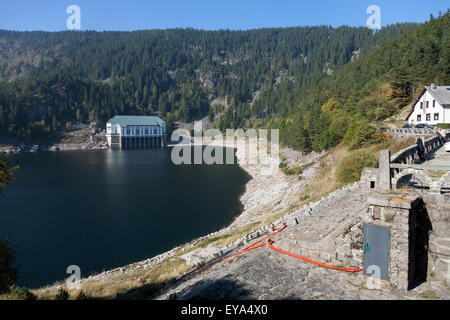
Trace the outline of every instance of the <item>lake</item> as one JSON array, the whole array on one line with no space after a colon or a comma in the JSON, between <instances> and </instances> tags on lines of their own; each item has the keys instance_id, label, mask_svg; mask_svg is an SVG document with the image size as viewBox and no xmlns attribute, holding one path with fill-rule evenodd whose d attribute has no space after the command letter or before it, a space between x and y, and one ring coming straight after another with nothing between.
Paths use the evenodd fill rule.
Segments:
<instances>
[{"instance_id":1,"label":"lake","mask_svg":"<svg viewBox=\"0 0 450 320\"><path fill-rule=\"evenodd\" d=\"M229 225L242 209L239 199L251 177L237 165L173 165L170 158L170 149L148 149L144 150L102 150L24 153L7 156L8 162L13 165L17 164L21 167L16 173L17 180L0 193L0 238L10 237L10 244L17 252L16 264L20 272L19 285L33 288L53 283L68 277L66 270L69 265L79 265L83 277L109 269L146 259Z\"/></svg>"}]
</instances>

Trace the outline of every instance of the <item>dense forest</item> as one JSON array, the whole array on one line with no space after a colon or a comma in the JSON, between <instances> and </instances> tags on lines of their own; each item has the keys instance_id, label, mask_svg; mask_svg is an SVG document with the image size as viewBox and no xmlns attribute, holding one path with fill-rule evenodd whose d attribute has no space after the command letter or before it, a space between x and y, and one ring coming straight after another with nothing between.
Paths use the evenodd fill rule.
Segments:
<instances>
[{"instance_id":1,"label":"dense forest","mask_svg":"<svg viewBox=\"0 0 450 320\"><path fill-rule=\"evenodd\" d=\"M424 86L429 84L450 85L450 12L437 18L431 17L430 21L413 29L398 37L386 40L381 46L363 56L359 60L347 64L328 77L324 78L316 85L287 92L280 92L271 105L283 112L269 119L269 126L281 128L282 141L287 145L306 151L318 151L330 148L342 141L352 148L363 147L367 144L380 142L383 138L373 124L394 114L401 108L409 104Z\"/></svg>"},{"instance_id":2,"label":"dense forest","mask_svg":"<svg viewBox=\"0 0 450 320\"><path fill-rule=\"evenodd\" d=\"M70 129L72 122L104 121L116 114L157 114L167 121L190 121L206 116L220 128L269 126L281 129L283 143L304 151L328 149L343 140L356 145L361 142L349 141L356 135L374 135L366 122L383 119L411 100L415 90L425 83L449 84L449 12L422 24L398 24L385 27L375 33L366 28L317 26L311 27L275 28L244 31L207 31L188 29L155 30L128 32L28 32L0 31L0 135L25 139L44 138L57 131Z\"/></svg>"},{"instance_id":3,"label":"dense forest","mask_svg":"<svg viewBox=\"0 0 450 320\"><path fill-rule=\"evenodd\" d=\"M190 121L209 114L219 120L224 125L252 125L252 118L266 117L277 112L277 105L267 108L261 106L271 104L273 90L289 91L292 86L303 88L320 80L358 55L369 52L385 40L399 35L416 26L412 24L401 24L388 27L374 35L369 29L344 27L335 29L325 26L252 30L248 31L204 31L188 29L156 30L129 32L24 32L0 31L0 134L24 139L44 136L54 131L68 129L73 121L105 120L116 114L158 114L166 120ZM233 124L228 119L222 103L212 108L210 104L215 98L226 98L229 111L234 110L233 119L241 119ZM258 91L263 93L265 104L259 104L252 108L254 96Z\"/></svg>"}]
</instances>

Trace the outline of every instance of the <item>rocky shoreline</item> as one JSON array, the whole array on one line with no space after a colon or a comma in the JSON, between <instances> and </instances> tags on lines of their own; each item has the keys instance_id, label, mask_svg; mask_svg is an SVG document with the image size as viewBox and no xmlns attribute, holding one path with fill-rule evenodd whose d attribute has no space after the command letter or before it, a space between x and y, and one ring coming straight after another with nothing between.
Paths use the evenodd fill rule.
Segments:
<instances>
[{"instance_id":1,"label":"rocky shoreline","mask_svg":"<svg viewBox=\"0 0 450 320\"><path fill-rule=\"evenodd\" d=\"M298 192L305 180L300 182L296 177L287 176L277 168L274 175L265 175L261 174L263 168L262 164L248 164L240 158L244 155L242 146L224 146L229 147L235 147L238 160L240 167L248 173L252 178L246 185L244 192L239 199L243 205L243 210L229 226L204 236L198 237L189 243L181 245L151 258L124 266L105 271L80 280L81 283L88 281L102 281L128 275L133 278L133 273L150 269L166 259L172 259L176 256L181 254L180 258L184 259L188 265L193 266L203 261L220 256L225 252L234 248L249 240L252 235L248 234L224 246L218 246L212 243L205 248L191 250L204 241L225 235L275 210L289 206L292 200L292 195ZM322 155L314 153L307 155L288 149L283 149L279 151L283 158L288 158L289 162L296 164L303 164L312 162ZM314 172L319 168L312 166L302 174L307 178L314 176ZM274 205L268 212L267 205ZM218 145L212 141L211 145ZM38 291L47 290L43 288Z\"/></svg>"},{"instance_id":2,"label":"rocky shoreline","mask_svg":"<svg viewBox=\"0 0 450 320\"><path fill-rule=\"evenodd\" d=\"M86 150L107 149L108 147L106 143L92 142L85 142L87 143L73 144L68 143L48 144L31 144L31 145L23 143L17 144L12 145L0 146L0 153L7 154L14 154L24 152L28 152L32 153L37 152L44 152L48 151L52 152L59 151L82 150Z\"/></svg>"},{"instance_id":3,"label":"rocky shoreline","mask_svg":"<svg viewBox=\"0 0 450 320\"><path fill-rule=\"evenodd\" d=\"M104 124L93 121L89 124L75 123L73 125L73 129L69 131L60 131L54 134L51 139L54 142L20 140L12 138L0 137L0 153L5 154L12 154L24 152L44 152L48 151L52 152L57 151L84 150L104 149L108 148L105 136Z\"/></svg>"},{"instance_id":4,"label":"rocky shoreline","mask_svg":"<svg viewBox=\"0 0 450 320\"><path fill-rule=\"evenodd\" d=\"M300 175L285 175L280 168L270 175L262 174L264 168L263 164L250 164L242 159L248 149L244 146L225 145L225 147L235 147L239 165L252 177L240 198L243 210L228 227L199 238L151 258L90 276L81 280L81 285L100 286L107 286L130 281L137 287L146 283L149 275L160 266L164 268L171 262L182 259L191 271L206 262L223 256L261 236L268 227L261 227L261 221L270 220L276 227L286 223L289 231L288 239L280 242L281 247L294 241L296 247L300 246L296 239L299 234L308 234L307 241L302 242L308 255L319 260L327 261L327 257L316 254L315 248L327 243L329 239L339 234L348 223L353 223L352 218L348 216L348 207L358 211L364 211L366 194L361 190L358 182L343 187L299 207L299 195L305 191L305 186L319 176L323 154L312 153L305 155L290 149L280 149L281 160L294 168L309 164ZM270 286L276 287L276 283L284 280L284 286L301 298L316 299L321 296L331 299L364 299L392 297L399 298L417 298L417 292L411 295L398 292L391 288L375 293L362 289L366 280L362 275L357 278L349 276L343 280L334 273L315 273L314 268L308 265L299 265L308 272L300 275L296 283L306 282L305 286L315 288L310 296L309 292L296 292L297 285L292 285L291 279L297 275L290 275L280 280L277 274L290 272L276 254L261 250L222 268L218 266L199 276L186 275L186 270L172 277L168 284L164 286L163 294L154 298L159 299L171 299L178 296L183 299L189 299L192 294L196 295L204 289L197 287L204 283L214 283L228 276L231 270L236 273L233 282L245 282L247 286L252 283L252 299L266 299L268 293L258 286L258 273L249 280L242 274L251 269L261 269L259 273L273 278ZM57 283L51 286L37 290L36 292L56 291L63 283ZM227 237L236 230L238 235L227 242L216 241L222 236ZM345 281L346 292L329 284L338 281ZM344 256L348 253L346 245L336 248L337 256ZM286 293L275 290L270 291L276 299L283 297ZM273 270L266 270L267 258L275 266ZM232 299L238 298L235 294L227 291L225 297ZM219 288L210 289L214 292L225 291L219 284ZM115 293L105 297L116 298ZM352 236L344 232L345 237ZM294 269L299 270L297 263ZM213 141L211 145L219 145ZM205 294L210 296L209 290Z\"/></svg>"}]
</instances>

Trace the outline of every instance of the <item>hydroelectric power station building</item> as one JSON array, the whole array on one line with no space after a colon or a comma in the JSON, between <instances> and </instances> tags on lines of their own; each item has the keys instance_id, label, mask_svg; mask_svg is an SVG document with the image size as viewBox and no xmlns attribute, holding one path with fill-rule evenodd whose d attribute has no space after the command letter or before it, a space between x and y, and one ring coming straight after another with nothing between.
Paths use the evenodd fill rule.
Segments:
<instances>
[{"instance_id":1,"label":"hydroelectric power station building","mask_svg":"<svg viewBox=\"0 0 450 320\"><path fill-rule=\"evenodd\" d=\"M126 149L149 148L163 148L166 144L166 123L157 116L125 116L119 115L113 117L107 122L106 129L106 136L108 145L112 149Z\"/></svg>"}]
</instances>

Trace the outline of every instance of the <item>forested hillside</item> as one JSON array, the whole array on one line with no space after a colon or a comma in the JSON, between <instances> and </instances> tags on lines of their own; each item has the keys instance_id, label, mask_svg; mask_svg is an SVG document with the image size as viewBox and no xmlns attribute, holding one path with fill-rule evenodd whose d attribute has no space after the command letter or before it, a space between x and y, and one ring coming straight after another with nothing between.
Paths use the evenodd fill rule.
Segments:
<instances>
[{"instance_id":1,"label":"forested hillside","mask_svg":"<svg viewBox=\"0 0 450 320\"><path fill-rule=\"evenodd\" d=\"M330 76L323 79L316 85L302 89L277 93L278 97L272 97L271 107L286 111L273 117L268 121L271 126L281 128L282 141L286 144L305 151L329 149L342 141L351 148L357 148L382 141L383 137L375 130L373 123L394 114L402 107L410 103L423 87L432 83L439 85L450 85L450 13L448 12L436 19L432 17L429 22L411 30L398 38L389 39L382 46L363 56L358 60L345 65Z\"/></svg>"},{"instance_id":2,"label":"forested hillside","mask_svg":"<svg viewBox=\"0 0 450 320\"><path fill-rule=\"evenodd\" d=\"M188 29L158 30L127 32L24 32L0 31L0 135L24 139L48 137L54 131L69 129L74 121L106 120L116 114L158 114L168 121L190 121L209 114L219 127L243 127L256 126L270 119L272 124L298 111L303 112L313 107L308 100L302 100L309 86L315 86L323 79L333 77L340 67L374 50L388 39L394 39L416 28L416 24L399 24L384 28L375 34L366 28L339 27L333 28L327 26L265 29L245 31L204 31ZM227 111L224 101L227 96Z\"/></svg>"},{"instance_id":3,"label":"forested hillside","mask_svg":"<svg viewBox=\"0 0 450 320\"><path fill-rule=\"evenodd\" d=\"M74 121L106 120L116 114L157 114L167 121L190 121L208 115L219 129L266 126L281 129L282 143L304 151L329 149L342 141L355 149L383 138L377 134L372 122L384 119L412 100L415 93L426 83L449 84L450 48L449 12L421 25L411 24L399 24L386 27L374 34L366 28L339 27L333 28L327 26L265 29L245 31L205 31L189 29L156 30L127 32L24 32L0 31L0 135L24 139L48 137L52 132L69 129Z\"/></svg>"}]
</instances>

